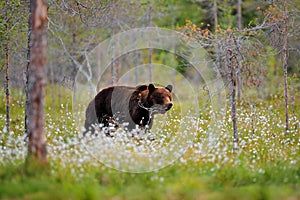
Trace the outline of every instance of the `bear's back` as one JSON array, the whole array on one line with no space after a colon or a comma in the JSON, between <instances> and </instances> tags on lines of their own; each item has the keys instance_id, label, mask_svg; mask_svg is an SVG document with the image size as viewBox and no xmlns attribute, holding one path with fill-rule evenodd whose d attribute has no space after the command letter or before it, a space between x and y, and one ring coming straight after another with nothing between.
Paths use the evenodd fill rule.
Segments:
<instances>
[{"instance_id":1,"label":"bear's back","mask_svg":"<svg viewBox=\"0 0 300 200\"><path fill-rule=\"evenodd\" d=\"M102 90L96 95L95 100L95 108L98 116L100 116L99 115L101 111L101 115L106 114L112 117L113 113L127 111L129 108L129 101L131 97L135 90L135 87L125 86L112 86Z\"/></svg>"}]
</instances>

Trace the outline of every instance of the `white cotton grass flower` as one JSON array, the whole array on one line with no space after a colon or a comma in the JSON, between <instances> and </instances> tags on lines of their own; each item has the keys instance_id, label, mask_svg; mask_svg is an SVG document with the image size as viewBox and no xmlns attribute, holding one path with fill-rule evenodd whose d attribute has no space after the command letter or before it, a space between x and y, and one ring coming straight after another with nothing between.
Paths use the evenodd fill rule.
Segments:
<instances>
[{"instance_id":1,"label":"white cotton grass flower","mask_svg":"<svg viewBox=\"0 0 300 200\"><path fill-rule=\"evenodd\" d=\"M161 161L160 157L166 157L170 155L167 150L173 151L178 159L174 161L178 166L185 166L191 163L197 164L197 169L203 173L207 171L216 172L224 166L228 165L237 167L243 164L247 170L261 174L268 173L264 165L276 168L284 168L299 166L300 162L299 154L300 150L300 143L299 134L293 130L289 131L290 137L286 137L284 130L284 123L278 113L269 114L271 109L255 109L254 113L240 108L239 122L239 152L232 152L233 145L232 128L230 120L211 122L210 118L195 118L183 119L176 116L170 116L171 120L162 128L148 133L144 133L138 129L131 132L119 129L113 131L113 137L107 136L101 131L94 135L82 138L83 127L77 127L77 122L72 119L70 114L55 118L48 114L45 130L47 141L48 157L53 175L64 169L69 169L70 173L79 178L88 174L91 168L101 170L110 171L111 166L132 170L144 161L138 160L146 157L149 163L159 161L156 166L165 167L165 163ZM18 124L8 134L5 125L0 132L0 159L3 165L8 164L17 164L25 161L27 153L27 139L24 142L23 127ZM177 131L181 123L187 123L192 126L187 127L181 132ZM147 170L158 171L156 167L151 165ZM251 125L253 118L256 126L252 129ZM153 181L160 181L160 176L156 176ZM226 112L228 119L230 119L230 112ZM0 115L0 118L4 120L6 116ZM187 142L182 145L181 140L185 140ZM209 110L213 115L218 113ZM145 167L146 162L140 167ZM187 150L184 145L188 146Z\"/></svg>"}]
</instances>

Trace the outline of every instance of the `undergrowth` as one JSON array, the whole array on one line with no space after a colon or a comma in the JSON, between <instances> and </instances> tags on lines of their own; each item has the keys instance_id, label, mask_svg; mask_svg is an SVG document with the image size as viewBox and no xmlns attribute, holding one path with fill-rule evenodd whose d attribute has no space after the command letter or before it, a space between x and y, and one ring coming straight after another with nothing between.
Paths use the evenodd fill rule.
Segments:
<instances>
[{"instance_id":1,"label":"undergrowth","mask_svg":"<svg viewBox=\"0 0 300 200\"><path fill-rule=\"evenodd\" d=\"M73 118L72 107L70 99L52 102L51 97L46 98L46 122L45 133L47 138L49 169L42 171L31 171L26 167L27 141L24 132L24 101L21 97L17 98L18 91L12 91L11 114L11 131L7 132L5 128L5 109L1 105L0 122L1 127L0 134L0 199L7 199L174 199L277 199L300 198L300 156L299 112L293 112L290 116L290 132L286 134L284 128L284 110L282 98L274 96L263 102L256 102L251 104L244 102L238 104L239 151L233 151L233 144L231 114L229 109L222 110L222 117L218 118L220 113L214 113L210 106L201 107L197 117L189 118L192 127L186 132L176 133L183 122L183 117L178 117L179 108L175 108L167 117L158 118L157 120L168 120L159 131L151 133L155 135L154 141L140 140L129 140L125 143L120 143L119 137L110 138L103 136L82 138L82 131L77 120ZM153 168L152 172L138 173L125 172L132 166L138 166L140 160L134 160L131 152L140 151L150 152L169 147L175 152L183 152L180 156L170 162L163 163L161 168ZM123 163L126 170L118 170L115 160L119 154L129 161ZM104 149L121 149L110 153ZM3 92L0 104L5 105ZM161 153L162 157L168 159L169 154ZM181 140L190 147L186 149ZM296 103L295 111L300 110ZM149 163L154 166L158 163ZM104 158L102 153L107 154Z\"/></svg>"}]
</instances>

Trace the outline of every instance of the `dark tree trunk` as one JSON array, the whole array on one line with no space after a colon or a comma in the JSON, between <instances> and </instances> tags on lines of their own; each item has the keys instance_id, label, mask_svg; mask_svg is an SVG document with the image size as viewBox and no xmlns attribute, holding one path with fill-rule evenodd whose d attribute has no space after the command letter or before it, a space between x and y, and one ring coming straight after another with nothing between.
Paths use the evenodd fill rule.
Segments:
<instances>
[{"instance_id":1,"label":"dark tree trunk","mask_svg":"<svg viewBox=\"0 0 300 200\"><path fill-rule=\"evenodd\" d=\"M28 84L29 78L29 69L30 61L31 55L30 57L31 45L31 40L32 22L33 3L34 3L33 1L30 1L29 5L29 9L28 26L28 31L27 48L27 57L26 74L25 91L26 98L25 107L25 134L27 138L29 136L28 129L29 124L28 119L28 112L30 100L29 99L29 82Z\"/></svg>"},{"instance_id":2,"label":"dark tree trunk","mask_svg":"<svg viewBox=\"0 0 300 200\"><path fill-rule=\"evenodd\" d=\"M31 22L32 28L31 36L30 61L28 75L29 76L28 83L28 92L29 97L28 114L28 126L27 128L29 136L29 147L28 156L39 163L46 164L47 162L46 139L44 133L44 98L45 94L46 74L46 65L47 21L47 0L31 0L31 4L33 5L33 11L31 16L32 20Z\"/></svg>"},{"instance_id":3,"label":"dark tree trunk","mask_svg":"<svg viewBox=\"0 0 300 200\"><path fill-rule=\"evenodd\" d=\"M6 69L5 67L6 75L5 87L6 93L6 129L9 134L10 130L10 99L9 82L9 48L9 40L8 25L8 21L5 26L6 40L5 49L6 59ZM6 13L6 18L8 19L7 15Z\"/></svg>"},{"instance_id":4,"label":"dark tree trunk","mask_svg":"<svg viewBox=\"0 0 300 200\"><path fill-rule=\"evenodd\" d=\"M231 77L232 85L232 103L231 107L232 113L233 131L234 135L234 150L235 152L238 148L238 135L237 124L236 107L236 81L235 74L234 76L235 71L232 65Z\"/></svg>"},{"instance_id":5,"label":"dark tree trunk","mask_svg":"<svg viewBox=\"0 0 300 200\"><path fill-rule=\"evenodd\" d=\"M235 52L228 50L229 56L229 63L231 71L230 74L230 80L232 89L231 94L231 108L232 116L233 128L234 146L233 150L236 151L238 150L238 130L237 123L236 104L236 99L237 85L237 81L236 72L238 67L238 63L237 58Z\"/></svg>"}]
</instances>

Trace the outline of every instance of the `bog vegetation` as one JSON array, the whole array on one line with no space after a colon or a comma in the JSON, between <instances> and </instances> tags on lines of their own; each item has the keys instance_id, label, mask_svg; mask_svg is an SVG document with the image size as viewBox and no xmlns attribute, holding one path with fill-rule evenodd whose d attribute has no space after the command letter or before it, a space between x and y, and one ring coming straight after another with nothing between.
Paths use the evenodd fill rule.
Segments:
<instances>
[{"instance_id":1,"label":"bog vegetation","mask_svg":"<svg viewBox=\"0 0 300 200\"><path fill-rule=\"evenodd\" d=\"M31 3L16 0L1 3L0 21L1 33L1 66L3 89L0 95L0 199L296 199L300 198L300 125L299 32L299 1L254 2L246 0L242 1L199 1L195 0L169 1L48 1L47 35L47 82L44 108L45 124L43 131L47 146L47 164L40 167L39 163L29 164L32 160L28 158L28 136L25 132L25 113L27 76L25 74L28 57L28 19ZM175 76L176 81L183 83L183 77L193 85L197 85L197 116L184 116L181 111L194 106L193 91L186 91L191 94L184 99L175 99L174 106L166 116L158 116L151 133L145 134L134 132L129 134L121 129L113 133L115 137L108 137L103 134L82 137L82 128L84 117L78 118L77 110L83 110L88 103L81 102L74 104L74 82L82 66L89 66L88 54L102 41L118 33L135 28L155 26L173 29L181 33L183 42L188 43L196 42L207 51L206 59L212 63L224 85L220 90L226 93L221 106L217 109L213 106L223 97L217 92L210 94L202 78L195 75L193 64L181 57L160 49L139 49L117 58L105 69L102 65L101 57L103 52L99 51L95 60L90 61L103 73L100 82L94 83L98 90L108 85L116 84L121 77L137 65L149 66L153 71L143 74L147 69L136 71L130 79L137 83L146 79L154 82L163 76L167 79L165 71L152 67L155 63L169 66L182 76ZM134 160L130 152L154 152L165 147L183 153L167 165L159 168L140 173L132 173L143 161ZM174 93L186 90L185 85L179 83L180 87L174 88ZM87 70L87 81L96 72ZM183 132L178 132L183 124L187 125ZM183 139L189 147L180 146ZM79 98L87 98L76 90ZM168 157L167 152L161 152L162 156ZM118 51L118 45L111 47ZM18 17L13 13L21 13ZM118 159L121 154L122 162Z\"/></svg>"}]
</instances>

